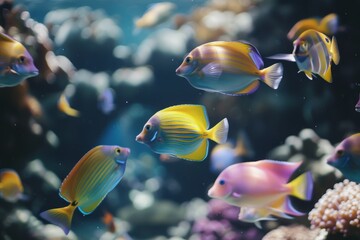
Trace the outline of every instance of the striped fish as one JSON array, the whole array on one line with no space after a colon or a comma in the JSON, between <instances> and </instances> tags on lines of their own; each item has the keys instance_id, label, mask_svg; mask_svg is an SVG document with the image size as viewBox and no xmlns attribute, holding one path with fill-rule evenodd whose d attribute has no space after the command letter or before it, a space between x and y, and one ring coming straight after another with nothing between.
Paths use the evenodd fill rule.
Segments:
<instances>
[{"instance_id":1,"label":"striped fish","mask_svg":"<svg viewBox=\"0 0 360 240\"><path fill-rule=\"evenodd\" d=\"M84 216L94 211L109 192L119 183L123 176L125 171L126 161L130 153L130 149L117 146L97 146L86 153L73 168L61 185L59 195L70 204L65 207L52 209L45 211L40 214L41 217L62 228L65 234L69 234L73 213L77 207Z\"/></svg>"},{"instance_id":2,"label":"striped fish","mask_svg":"<svg viewBox=\"0 0 360 240\"><path fill-rule=\"evenodd\" d=\"M201 161L205 159L208 153L208 138L218 143L222 143L226 142L228 131L228 122L226 118L224 119L212 128L208 130L209 126L209 122L207 116L205 107L200 105L177 105L159 111L151 117L145 125L141 133L136 137L136 141L146 144L155 152L161 154L166 154L174 156L178 158L195 161Z\"/></svg>"},{"instance_id":3,"label":"striped fish","mask_svg":"<svg viewBox=\"0 0 360 240\"><path fill-rule=\"evenodd\" d=\"M300 34L307 30L312 29L320 32L326 35L334 35L339 29L339 22L337 14L333 13L326 15L325 17L321 19L317 18L311 18L303 19L296 23L291 29L287 35L288 39L293 39L298 38Z\"/></svg>"},{"instance_id":4,"label":"striped fish","mask_svg":"<svg viewBox=\"0 0 360 240\"><path fill-rule=\"evenodd\" d=\"M216 41L201 45L192 50L185 58L181 65L176 70L176 74L187 79L193 87L210 92L217 92L229 95L239 95L250 94L256 91L259 86L261 81L265 83L273 89L277 89L282 78L283 68L281 64L275 64L267 68L263 69L263 61L257 49L251 44L243 42L236 42Z\"/></svg>"},{"instance_id":5,"label":"striped fish","mask_svg":"<svg viewBox=\"0 0 360 240\"><path fill-rule=\"evenodd\" d=\"M331 63L333 61L336 65L340 62L340 57L335 36L331 40L324 34L314 30L307 30L300 35L294 42L294 49L292 54L277 54L268 58L275 59L279 59L296 62L299 68L299 72L303 71L309 79L313 80L313 74L316 74L320 76L325 80L330 83L332 82Z\"/></svg>"}]
</instances>

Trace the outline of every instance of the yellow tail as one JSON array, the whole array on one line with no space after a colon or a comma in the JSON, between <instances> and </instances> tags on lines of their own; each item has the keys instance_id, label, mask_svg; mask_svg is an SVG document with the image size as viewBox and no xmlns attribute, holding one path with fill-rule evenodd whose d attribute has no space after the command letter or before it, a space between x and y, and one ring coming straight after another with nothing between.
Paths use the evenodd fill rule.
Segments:
<instances>
[{"instance_id":1,"label":"yellow tail","mask_svg":"<svg viewBox=\"0 0 360 240\"><path fill-rule=\"evenodd\" d=\"M71 204L67 206L62 208L57 208L48 210L41 213L40 214L41 217L58 226L63 230L66 235L70 232L71 223L74 211L76 207Z\"/></svg>"},{"instance_id":2,"label":"yellow tail","mask_svg":"<svg viewBox=\"0 0 360 240\"><path fill-rule=\"evenodd\" d=\"M224 118L223 120L219 122L219 123L209 130L208 129L209 135L209 139L210 139L220 144L222 144L226 142L229 128L229 126L227 118Z\"/></svg>"},{"instance_id":3,"label":"yellow tail","mask_svg":"<svg viewBox=\"0 0 360 240\"><path fill-rule=\"evenodd\" d=\"M310 172L306 172L287 184L290 188L291 190L290 194L300 199L305 200L311 200L312 193L313 189L313 181L312 176Z\"/></svg>"}]
</instances>

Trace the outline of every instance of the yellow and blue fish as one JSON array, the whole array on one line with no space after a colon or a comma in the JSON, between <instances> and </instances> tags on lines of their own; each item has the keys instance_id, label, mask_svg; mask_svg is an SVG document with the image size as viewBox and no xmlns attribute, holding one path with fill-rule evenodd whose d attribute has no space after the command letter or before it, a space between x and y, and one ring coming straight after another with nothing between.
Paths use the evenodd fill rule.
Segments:
<instances>
[{"instance_id":1,"label":"yellow and blue fish","mask_svg":"<svg viewBox=\"0 0 360 240\"><path fill-rule=\"evenodd\" d=\"M325 80L330 83L332 82L331 62L333 62L337 65L340 61L340 57L337 44L335 37L333 37L331 41L325 34L314 30L307 30L300 35L293 43L294 47L292 54L277 54L268 58L277 59L291 61L296 62L299 69L299 72L303 71L307 77L311 80L313 79L313 74L316 74L320 76Z\"/></svg>"},{"instance_id":2,"label":"yellow and blue fish","mask_svg":"<svg viewBox=\"0 0 360 240\"><path fill-rule=\"evenodd\" d=\"M144 126L142 132L136 137L136 141L146 144L155 152L161 154L168 154L180 158L193 161L202 161L207 157L208 151L208 138L218 143L225 143L227 139L229 125L226 118L221 121L215 126L209 130L209 122L205 107L200 105L176 105L157 112L150 118Z\"/></svg>"},{"instance_id":3,"label":"yellow and blue fish","mask_svg":"<svg viewBox=\"0 0 360 240\"><path fill-rule=\"evenodd\" d=\"M106 196L120 181L124 175L127 159L130 153L130 149L117 146L106 146L105 145L95 147L86 153L79 161L64 180L61 186L59 195L70 204L65 207L52 209L45 211L40 214L41 217L58 226L67 234L69 233L73 214L75 209L79 208L80 212L87 215L94 211Z\"/></svg>"},{"instance_id":4,"label":"yellow and blue fish","mask_svg":"<svg viewBox=\"0 0 360 240\"><path fill-rule=\"evenodd\" d=\"M18 174L14 170L8 169L1 169L0 172L0 196L6 200L10 202L15 202L20 199L23 199L25 196L23 194L24 189L20 178Z\"/></svg>"},{"instance_id":5,"label":"yellow and blue fish","mask_svg":"<svg viewBox=\"0 0 360 240\"><path fill-rule=\"evenodd\" d=\"M307 30L312 29L322 33L326 35L334 35L339 29L339 24L338 15L334 13L332 13L325 16L325 17L321 19L317 18L311 18L303 19L297 22L291 29L287 35L288 39L294 39L298 37L302 33Z\"/></svg>"},{"instance_id":6,"label":"yellow and blue fish","mask_svg":"<svg viewBox=\"0 0 360 240\"><path fill-rule=\"evenodd\" d=\"M0 87L10 87L15 86L19 84L27 78L32 77L38 75L39 71L35 66L32 58L30 54L24 46L19 42L15 40L3 33L0 33Z\"/></svg>"},{"instance_id":7,"label":"yellow and blue fish","mask_svg":"<svg viewBox=\"0 0 360 240\"><path fill-rule=\"evenodd\" d=\"M264 64L259 52L254 46L248 43L242 42L215 41L201 45L192 50L185 58L180 66L176 70L176 74L187 79L193 87L210 92L217 92L229 95L239 95L250 94L256 91L259 86L261 81L273 89L277 89L283 76L283 69L282 64L278 63L263 69Z\"/></svg>"}]
</instances>

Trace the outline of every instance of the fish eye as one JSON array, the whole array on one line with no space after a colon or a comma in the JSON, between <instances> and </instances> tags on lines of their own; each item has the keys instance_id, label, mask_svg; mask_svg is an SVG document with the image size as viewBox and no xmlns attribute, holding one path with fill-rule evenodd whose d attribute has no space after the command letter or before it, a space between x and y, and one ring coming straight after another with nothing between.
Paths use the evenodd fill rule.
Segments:
<instances>
[{"instance_id":1,"label":"fish eye","mask_svg":"<svg viewBox=\"0 0 360 240\"><path fill-rule=\"evenodd\" d=\"M338 150L336 153L338 157L341 157L344 153L344 151L342 150Z\"/></svg>"},{"instance_id":2,"label":"fish eye","mask_svg":"<svg viewBox=\"0 0 360 240\"><path fill-rule=\"evenodd\" d=\"M193 59L189 56L185 58L185 62L188 63L190 63L192 60Z\"/></svg>"},{"instance_id":3,"label":"fish eye","mask_svg":"<svg viewBox=\"0 0 360 240\"><path fill-rule=\"evenodd\" d=\"M220 185L224 185L225 184L225 180L221 179L219 182Z\"/></svg>"},{"instance_id":4,"label":"fish eye","mask_svg":"<svg viewBox=\"0 0 360 240\"><path fill-rule=\"evenodd\" d=\"M148 132L151 128L151 125L150 124L146 124L145 127L145 128Z\"/></svg>"},{"instance_id":5,"label":"fish eye","mask_svg":"<svg viewBox=\"0 0 360 240\"><path fill-rule=\"evenodd\" d=\"M325 39L328 44L330 41L327 37L326 37Z\"/></svg>"},{"instance_id":6,"label":"fish eye","mask_svg":"<svg viewBox=\"0 0 360 240\"><path fill-rule=\"evenodd\" d=\"M120 148L116 148L115 151L115 153L119 155L121 153L121 149Z\"/></svg>"},{"instance_id":7,"label":"fish eye","mask_svg":"<svg viewBox=\"0 0 360 240\"><path fill-rule=\"evenodd\" d=\"M21 64L23 64L25 61L25 56L21 56L18 58L18 62Z\"/></svg>"}]
</instances>

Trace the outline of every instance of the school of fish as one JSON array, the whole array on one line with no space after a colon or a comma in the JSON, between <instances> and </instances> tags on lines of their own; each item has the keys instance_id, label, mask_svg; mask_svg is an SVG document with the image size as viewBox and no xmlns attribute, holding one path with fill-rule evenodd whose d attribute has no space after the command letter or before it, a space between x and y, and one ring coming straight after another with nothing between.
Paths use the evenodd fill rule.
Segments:
<instances>
[{"instance_id":1,"label":"school of fish","mask_svg":"<svg viewBox=\"0 0 360 240\"><path fill-rule=\"evenodd\" d=\"M306 214L296 210L290 200L290 196L307 201L311 200L314 183L310 172L295 173L303 162L283 162L272 160L261 160L249 162L239 162L238 158L244 154L244 145L240 142L234 147L226 142L230 128L227 117L211 128L205 106L192 104L183 104L168 107L157 112L151 116L134 140L146 145L154 152L165 156L200 162L207 158L209 149L209 140L218 143L211 154L212 170L219 174L208 193L208 197L220 199L240 208L238 219L245 222L250 222L261 228L260 221L275 220L275 217L288 219ZM273 89L278 89L283 77L283 66L280 62L264 68L264 62L258 50L250 43L243 41L216 41L203 44L190 51L175 71L176 75L184 78L195 88L210 92L234 96L252 94L259 88L261 82ZM71 228L72 217L76 208L84 215L92 213L108 194L119 184L125 173L126 163L130 153L130 148L116 146L100 145L89 150L75 165L60 186L59 194L69 205L40 212L41 217L58 226L68 235ZM292 54L277 54L268 58L296 62L300 72L304 72L308 79L313 79L315 73L331 84L333 79L331 69L333 63L339 65L340 56L335 35L339 29L337 14L329 14L322 19L309 18L300 21L293 26L287 35L288 39L294 39ZM12 87L22 83L26 79L38 75L38 71L29 52L22 44L4 33L0 34L0 87ZM360 132L343 140L336 148L327 162L341 171L345 177L353 181L360 182ZM162 2L154 5L135 21L135 25L138 29L155 27L169 19L176 6L173 2ZM13 169L1 169L0 174L0 196L11 203L24 198L24 190L19 176ZM106 115L115 109L114 92L107 88L99 97L99 107ZM58 109L68 116L79 117L81 112L71 107L64 93L58 99ZM111 214L106 214L104 221L115 233L114 221ZM360 99L354 110L360 111Z\"/></svg>"}]
</instances>

